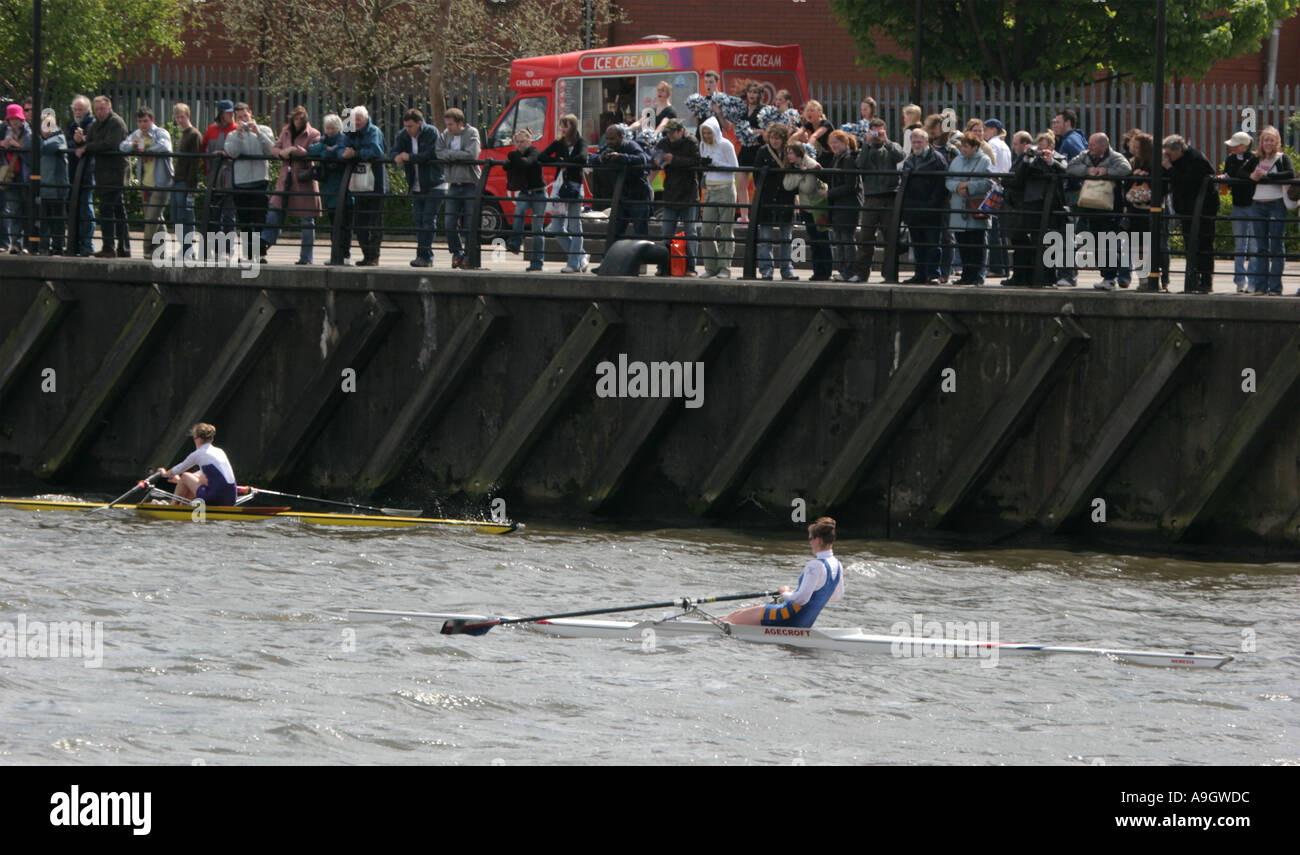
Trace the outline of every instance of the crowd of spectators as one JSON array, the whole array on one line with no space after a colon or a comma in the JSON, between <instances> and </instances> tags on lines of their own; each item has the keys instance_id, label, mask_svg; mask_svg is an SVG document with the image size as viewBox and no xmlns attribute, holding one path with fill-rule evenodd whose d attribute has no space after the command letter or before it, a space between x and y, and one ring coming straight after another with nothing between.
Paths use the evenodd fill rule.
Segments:
<instances>
[{"instance_id":1,"label":"crowd of spectators","mask_svg":"<svg viewBox=\"0 0 1300 855\"><path fill-rule=\"evenodd\" d=\"M584 247L584 216L598 200L610 208L605 241L655 237L671 246L680 235L686 276L731 277L737 226L755 228L757 276L797 281L795 224L802 224L812 281L869 282L880 245L906 246L914 264L908 284L1074 287L1080 266L1098 268L1097 289L1168 287L1169 229L1157 228L1146 280L1135 283L1133 256L1080 265L1073 246L1054 256L1045 250L1048 234L1148 231L1156 141L1139 129L1130 129L1116 146L1102 130L1085 134L1073 109L1058 110L1048 130L1010 132L999 118L970 119L960 128L951 112L927 115L915 104L902 108L902 144L893 140L873 98L863 99L860 120L836 129L816 100L798 110L784 89L766 106L757 84L736 98L718 94L716 73L684 107L699 118L699 139L689 133L662 83L653 106L627 125L610 116L598 148L589 151L575 115L560 116L554 141L538 149L538 131L521 127L503 164L514 221L504 243L511 252L523 252L529 223L528 270L544 270L546 232L554 238L565 258L562 273L584 273L591 263ZM440 224L453 268L469 268L470 217L479 211L483 155L478 131L456 107L444 111L441 130L412 108L389 145L364 106L325 116L318 130L303 107L293 108L279 131L256 121L248 104L219 100L215 119L201 135L184 103L172 107L173 135L146 106L135 110L133 131L103 96L73 98L65 125L51 108L32 123L29 105L8 104L0 144L0 250L24 252L31 204L37 202L38 252L116 258L133 254L123 190L139 187L145 256L170 222L184 246L197 234L195 195L206 184L207 228L244 234L243 252L264 257L291 218L297 221L300 266L313 264L317 223L330 217L332 265L349 264L353 235L362 253L357 266L377 266L383 242L388 163L402 168L416 245L413 267L430 267ZM1206 180L1215 179L1231 198L1233 278L1239 293L1281 294L1288 209L1294 207L1295 169L1276 128L1266 127L1254 138L1243 130L1227 140L1221 165L1174 134L1159 141L1166 223L1177 225L1196 275L1187 290L1211 290L1220 192ZM40 134L39 194L29 193L33 133ZM98 253L91 242L96 222L102 234Z\"/></svg>"}]
</instances>

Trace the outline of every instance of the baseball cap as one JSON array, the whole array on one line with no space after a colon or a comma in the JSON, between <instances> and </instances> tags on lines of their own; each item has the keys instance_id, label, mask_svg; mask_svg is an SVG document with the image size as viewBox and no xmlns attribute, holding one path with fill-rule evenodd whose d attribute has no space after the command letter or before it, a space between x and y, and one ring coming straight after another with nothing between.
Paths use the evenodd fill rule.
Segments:
<instances>
[{"instance_id":1,"label":"baseball cap","mask_svg":"<svg viewBox=\"0 0 1300 855\"><path fill-rule=\"evenodd\" d=\"M674 118L667 121L664 126L664 131L666 132L680 130L684 130L685 126L680 120Z\"/></svg>"},{"instance_id":2,"label":"baseball cap","mask_svg":"<svg viewBox=\"0 0 1300 855\"><path fill-rule=\"evenodd\" d=\"M1239 131L1233 134L1231 138L1224 142L1226 146L1235 146L1244 145L1249 146L1254 142L1249 133L1243 131Z\"/></svg>"},{"instance_id":3,"label":"baseball cap","mask_svg":"<svg viewBox=\"0 0 1300 855\"><path fill-rule=\"evenodd\" d=\"M998 119L993 118L984 120L983 125L986 127L992 127L1000 131L1005 130L1005 125Z\"/></svg>"},{"instance_id":4,"label":"baseball cap","mask_svg":"<svg viewBox=\"0 0 1300 855\"><path fill-rule=\"evenodd\" d=\"M233 112L234 108L233 102L227 99L217 101L216 108L218 114L225 112Z\"/></svg>"}]
</instances>

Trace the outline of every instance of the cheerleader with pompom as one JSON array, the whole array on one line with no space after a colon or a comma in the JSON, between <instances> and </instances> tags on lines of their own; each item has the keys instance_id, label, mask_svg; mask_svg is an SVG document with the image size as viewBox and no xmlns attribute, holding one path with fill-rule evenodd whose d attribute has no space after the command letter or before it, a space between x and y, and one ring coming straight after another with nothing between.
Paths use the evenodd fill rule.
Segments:
<instances>
[{"instance_id":1,"label":"cheerleader with pompom","mask_svg":"<svg viewBox=\"0 0 1300 855\"><path fill-rule=\"evenodd\" d=\"M757 154L764 144L759 116L764 107L762 100L763 89L760 83L752 81L746 87L743 104L744 116L736 120L735 131L741 147L738 153L738 162L741 167L753 168ZM747 172L737 172L736 177L736 196L740 211L739 223L749 223L748 211L750 198L751 175Z\"/></svg>"}]
</instances>

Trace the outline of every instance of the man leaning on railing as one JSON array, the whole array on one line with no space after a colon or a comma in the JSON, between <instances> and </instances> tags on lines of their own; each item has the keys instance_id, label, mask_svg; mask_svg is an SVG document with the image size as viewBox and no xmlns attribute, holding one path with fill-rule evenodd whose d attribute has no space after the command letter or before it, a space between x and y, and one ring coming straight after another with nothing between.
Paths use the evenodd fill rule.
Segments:
<instances>
[{"instance_id":1,"label":"man leaning on railing","mask_svg":"<svg viewBox=\"0 0 1300 855\"><path fill-rule=\"evenodd\" d=\"M163 217L163 212L169 200L169 191L173 175L171 138L167 130L156 124L153 110L148 107L141 107L136 111L137 130L131 133L119 146L120 152L138 154L136 174L142 189L144 217L144 255L148 256L154 246L154 236L162 228L164 239L166 235Z\"/></svg>"},{"instance_id":2,"label":"man leaning on railing","mask_svg":"<svg viewBox=\"0 0 1300 855\"><path fill-rule=\"evenodd\" d=\"M432 265L433 254L432 247L438 212L443 200L444 173L441 164L436 160L439 132L435 126L425 121L423 114L418 109L410 109L403 116L404 132L397 133L391 148L394 163L403 167L412 199L412 212L417 241L417 256L409 264L414 267L428 267Z\"/></svg>"}]
</instances>

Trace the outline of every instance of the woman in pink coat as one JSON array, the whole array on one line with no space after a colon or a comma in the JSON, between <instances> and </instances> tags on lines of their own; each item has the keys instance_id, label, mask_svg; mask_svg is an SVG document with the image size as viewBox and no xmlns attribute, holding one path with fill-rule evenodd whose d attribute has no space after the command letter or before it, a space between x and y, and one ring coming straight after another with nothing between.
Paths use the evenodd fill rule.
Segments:
<instances>
[{"instance_id":1,"label":"woman in pink coat","mask_svg":"<svg viewBox=\"0 0 1300 855\"><path fill-rule=\"evenodd\" d=\"M263 254L276 243L280 230L280 224L290 215L299 217L301 226L301 247L298 265L312 264L315 219L321 215L318 181L304 178L312 164L306 160L308 146L319 141L321 133L309 123L307 110L301 105L293 109L271 153L282 160L280 175L270 201L266 226L262 232Z\"/></svg>"}]
</instances>

